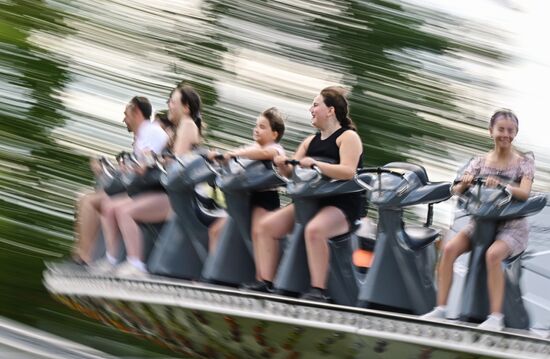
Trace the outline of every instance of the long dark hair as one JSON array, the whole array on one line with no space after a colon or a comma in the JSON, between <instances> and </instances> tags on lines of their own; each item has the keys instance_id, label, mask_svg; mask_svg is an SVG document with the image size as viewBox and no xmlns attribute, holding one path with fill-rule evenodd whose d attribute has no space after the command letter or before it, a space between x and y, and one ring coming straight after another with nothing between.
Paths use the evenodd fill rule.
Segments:
<instances>
[{"instance_id":1,"label":"long dark hair","mask_svg":"<svg viewBox=\"0 0 550 359\"><path fill-rule=\"evenodd\" d=\"M349 116L349 104L346 97L346 91L343 87L339 86L331 86L323 89L320 93L323 98L324 104L328 107L333 107L335 110L336 117L340 124L344 128L348 128L356 131L356 127L355 125Z\"/></svg>"},{"instance_id":2,"label":"long dark hair","mask_svg":"<svg viewBox=\"0 0 550 359\"><path fill-rule=\"evenodd\" d=\"M160 110L155 113L154 119L155 117L155 121L159 121L160 124L165 128L170 129L174 129L175 127L174 123L169 119L168 114L168 110Z\"/></svg>"},{"instance_id":3,"label":"long dark hair","mask_svg":"<svg viewBox=\"0 0 550 359\"><path fill-rule=\"evenodd\" d=\"M190 113L191 117L195 123L199 131L199 134L202 135L203 125L202 126L201 108L202 104L201 99L199 95L195 89L191 85L184 83L180 83L175 90L180 92L181 96L181 104L188 106Z\"/></svg>"}]
</instances>

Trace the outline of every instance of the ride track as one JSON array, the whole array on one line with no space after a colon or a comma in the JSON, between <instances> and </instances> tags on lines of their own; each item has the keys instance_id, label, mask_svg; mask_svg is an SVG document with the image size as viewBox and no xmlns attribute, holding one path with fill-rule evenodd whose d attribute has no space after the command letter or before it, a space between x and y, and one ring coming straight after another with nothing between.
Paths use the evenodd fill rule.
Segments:
<instances>
[{"instance_id":1,"label":"ride track","mask_svg":"<svg viewBox=\"0 0 550 359\"><path fill-rule=\"evenodd\" d=\"M312 302L276 295L242 291L226 287L153 276L140 280L93 276L84 271L57 271L54 265L44 272L44 284L56 299L88 316L125 331L146 338L187 356L199 357L342 358L546 358L550 355L550 340L519 330L491 331L479 329L475 325L461 322L433 322L414 316L360 308Z\"/></svg>"},{"instance_id":2,"label":"ride track","mask_svg":"<svg viewBox=\"0 0 550 359\"><path fill-rule=\"evenodd\" d=\"M345 305L325 304L276 295L236 290L229 287L169 278L174 271L137 279L92 274L83 267L58 263L48 263L43 282L54 297L68 306L123 331L144 337L185 356L216 358L256 358L260 357L277 358L373 358L546 358L550 356L550 340L522 330L489 331L464 322L433 322L414 316L362 308ZM380 220L383 224L377 236L376 252L386 250L385 260L373 264L365 281L372 281L363 300L374 303L391 303L401 301L397 307L416 313L424 313L426 308L417 308L410 299L425 291L420 282L411 280L413 271L422 279L425 265L431 258L421 255L437 236L437 231L430 229L432 212L431 205L449 197L450 182L429 182L424 168L406 163L391 163L382 168L363 170L354 181L374 194L369 199L381 207L386 217L390 211L398 221ZM346 185L340 182L324 181L312 169L287 186L297 204L301 195L312 195L313 191L334 193L334 185ZM203 175L214 174L202 157L196 156L188 163L179 163L185 172L169 171L175 179L193 188L195 184L204 181ZM418 236L403 227L400 207L418 203L429 203L427 222ZM242 279L234 282L220 279L237 266L242 266L247 248L243 247L236 252L217 251L227 257L212 267L224 270L213 277L204 275L190 278L205 278L212 283L243 283ZM241 174L256 173L255 178L273 178L273 170L257 162L245 172L237 171L222 188L227 190L230 182L239 187L254 186L254 181L248 183ZM388 257L404 246L423 258L421 267L414 261L398 261L388 266ZM305 253L301 253L298 261L287 268L290 281L296 281L301 264L304 270ZM184 253L182 248L171 248L170 253ZM161 240L174 241L174 235L165 235ZM232 244L229 248L235 249L235 238L226 237ZM183 181L189 173L200 177ZM407 273L394 273L396 267L401 267ZM191 170L193 163L206 171ZM296 237L291 243L303 242L303 237ZM265 177L259 176L252 168L264 173ZM358 191L353 184L347 191ZM342 293L334 292L331 297L336 298ZM284 250L288 256L293 247ZM406 282L395 278L407 277ZM394 167L406 169L397 172ZM181 218L190 217L183 212ZM349 304L340 299L339 304ZM241 164L237 168L249 168Z\"/></svg>"}]
</instances>

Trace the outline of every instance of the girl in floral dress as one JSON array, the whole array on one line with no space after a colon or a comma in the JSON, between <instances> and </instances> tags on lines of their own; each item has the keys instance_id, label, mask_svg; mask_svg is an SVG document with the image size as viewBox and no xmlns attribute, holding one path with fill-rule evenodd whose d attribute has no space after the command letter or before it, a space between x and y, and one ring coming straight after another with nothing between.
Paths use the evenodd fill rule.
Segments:
<instances>
[{"instance_id":1,"label":"girl in floral dress","mask_svg":"<svg viewBox=\"0 0 550 359\"><path fill-rule=\"evenodd\" d=\"M499 110L491 117L489 131L494 143L494 148L485 155L474 158L467 167L461 180L452 189L455 194L461 194L471 185L474 178L480 176L487 177L486 186L493 187L499 184L505 185L515 199L520 200L526 200L530 193L534 176L535 169L533 156L529 154L521 154L513 148L512 142L518 132L518 119L511 110ZM500 330L504 328L504 316L502 312L505 284L504 275L501 264L506 258L517 255L526 249L529 230L526 218L507 220L499 224L495 240L486 253L487 279L491 315L479 326L488 329L496 329ZM446 306L452 282L453 270L453 264L457 257L471 249L471 241L475 224L472 220L468 225L445 245L438 269L438 284L437 307L422 317L436 319L444 319L446 314ZM510 179L505 182L504 178Z\"/></svg>"}]
</instances>

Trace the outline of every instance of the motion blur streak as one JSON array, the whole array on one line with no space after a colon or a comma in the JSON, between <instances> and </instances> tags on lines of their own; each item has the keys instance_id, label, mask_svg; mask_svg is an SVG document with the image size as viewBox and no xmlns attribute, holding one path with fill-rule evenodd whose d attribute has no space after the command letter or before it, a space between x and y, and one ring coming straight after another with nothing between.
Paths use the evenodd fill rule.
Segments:
<instances>
[{"instance_id":1,"label":"motion blur streak","mask_svg":"<svg viewBox=\"0 0 550 359\"><path fill-rule=\"evenodd\" d=\"M489 115L499 102L499 76L514 64L511 36L504 28L420 6L419 2L375 1L224 1L208 0L170 1L0 0L0 254L0 315L4 315L116 354L152 357L163 351L83 319L52 301L41 286L42 261L66 254L72 243L73 203L78 192L92 188L92 177L88 167L88 156L111 155L130 146L131 140L122 122L124 105L135 93L149 97L157 110L165 108L170 89L181 79L192 83L200 92L205 105L204 118L207 124L207 144L226 149L250 142L254 118L266 107L277 106L289 116L283 144L292 151L311 129L308 108L313 97L326 85L339 84L348 87L352 115L363 141L366 165L376 165L397 160L410 160L425 165L432 180L452 179L459 164L490 146L486 128ZM533 144L538 159L537 190L545 189L549 182L550 154ZM437 211L439 224L447 225L450 207L449 203ZM548 228L537 228L538 233L548 233Z\"/></svg>"}]
</instances>

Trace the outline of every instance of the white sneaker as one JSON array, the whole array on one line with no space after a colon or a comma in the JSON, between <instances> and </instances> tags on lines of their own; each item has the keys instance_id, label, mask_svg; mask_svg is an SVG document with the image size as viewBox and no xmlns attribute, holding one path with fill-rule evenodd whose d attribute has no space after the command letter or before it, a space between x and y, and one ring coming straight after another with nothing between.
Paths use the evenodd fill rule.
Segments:
<instances>
[{"instance_id":1,"label":"white sneaker","mask_svg":"<svg viewBox=\"0 0 550 359\"><path fill-rule=\"evenodd\" d=\"M119 277L132 278L144 278L148 277L148 273L139 269L127 261L125 261L117 267L114 273L115 275Z\"/></svg>"},{"instance_id":2,"label":"white sneaker","mask_svg":"<svg viewBox=\"0 0 550 359\"><path fill-rule=\"evenodd\" d=\"M445 309L438 306L439 307L436 307L431 311L421 316L420 318L424 319L433 320L445 320L446 318L446 311Z\"/></svg>"},{"instance_id":3,"label":"white sneaker","mask_svg":"<svg viewBox=\"0 0 550 359\"><path fill-rule=\"evenodd\" d=\"M90 274L97 275L105 275L112 274L112 273L115 269L115 265L112 264L106 257L102 257L102 258L96 261L89 265L87 269Z\"/></svg>"},{"instance_id":4,"label":"white sneaker","mask_svg":"<svg viewBox=\"0 0 550 359\"><path fill-rule=\"evenodd\" d=\"M504 329L504 316L502 315L498 315L490 314L484 322L479 325L478 328L496 331L500 331Z\"/></svg>"}]
</instances>

